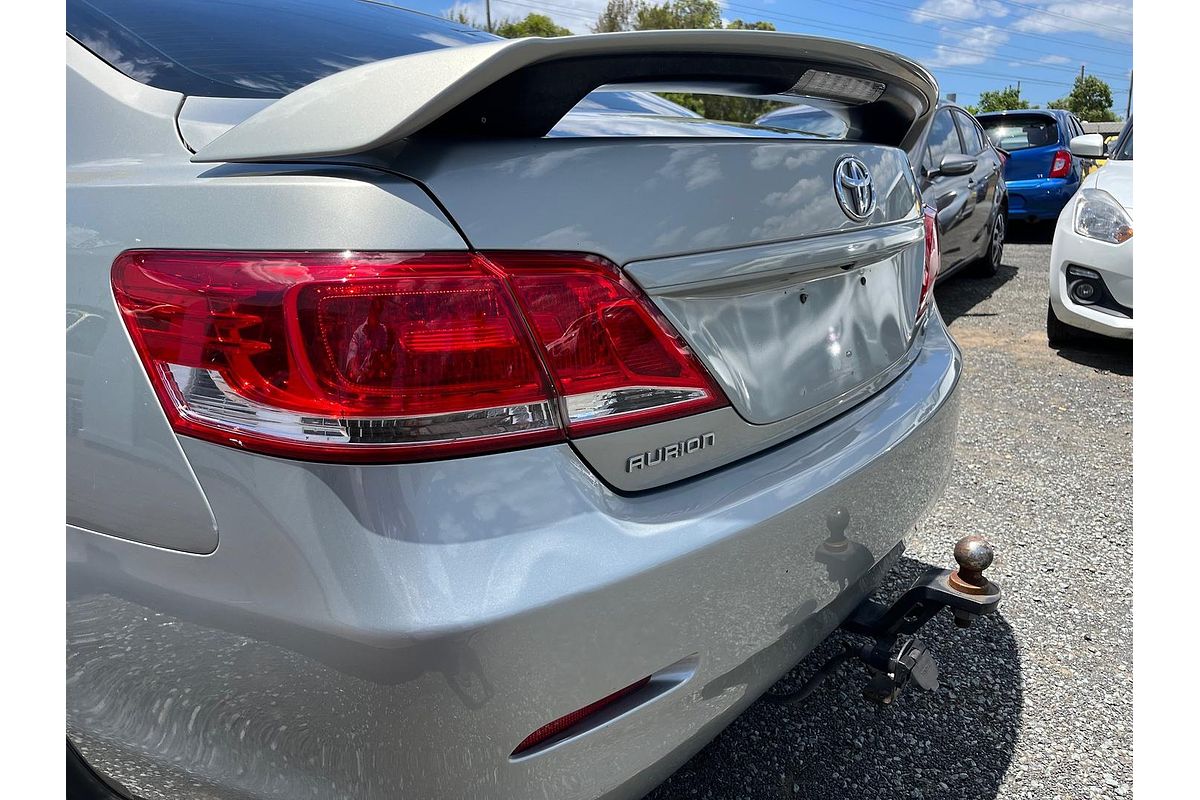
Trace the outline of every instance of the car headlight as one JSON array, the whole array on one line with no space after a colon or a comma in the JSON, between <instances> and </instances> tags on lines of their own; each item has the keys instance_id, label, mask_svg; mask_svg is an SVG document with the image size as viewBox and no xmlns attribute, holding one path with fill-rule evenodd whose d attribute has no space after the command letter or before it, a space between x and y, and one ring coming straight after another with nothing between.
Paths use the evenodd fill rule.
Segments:
<instances>
[{"instance_id":1,"label":"car headlight","mask_svg":"<svg viewBox=\"0 0 1200 800\"><path fill-rule=\"evenodd\" d=\"M1083 236L1115 244L1119 244L1131 238L1133 234L1131 218L1117 200L1107 192L1097 189L1088 188L1080 190L1074 213L1074 231Z\"/></svg>"}]
</instances>

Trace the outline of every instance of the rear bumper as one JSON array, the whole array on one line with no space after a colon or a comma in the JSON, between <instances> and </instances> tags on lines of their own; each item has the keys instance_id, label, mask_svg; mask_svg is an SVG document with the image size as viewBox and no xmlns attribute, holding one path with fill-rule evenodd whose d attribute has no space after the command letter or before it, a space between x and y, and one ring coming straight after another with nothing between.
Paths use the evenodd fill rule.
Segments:
<instances>
[{"instance_id":1,"label":"rear bumper","mask_svg":"<svg viewBox=\"0 0 1200 800\"><path fill-rule=\"evenodd\" d=\"M68 529L68 734L91 764L146 799L201 793L213 798L552 797L636 797L661 781L824 638L874 586L902 540L940 494L950 470L957 422L961 356L935 314L915 364L885 390L851 411L771 451L672 487L623 497L602 486L567 445L420 465L352 467L287 462L190 441L184 445L220 524L220 546L209 556L187 555ZM528 757L510 759L513 748L533 729L671 665L673 682L607 723ZM821 558L831 510L847 513L855 560Z\"/></svg>"},{"instance_id":2,"label":"rear bumper","mask_svg":"<svg viewBox=\"0 0 1200 800\"><path fill-rule=\"evenodd\" d=\"M1065 179L1055 178L1012 181L1006 181L1009 200L1009 219L1025 221L1046 220L1055 220L1078 188L1080 182L1076 179Z\"/></svg>"}]
</instances>

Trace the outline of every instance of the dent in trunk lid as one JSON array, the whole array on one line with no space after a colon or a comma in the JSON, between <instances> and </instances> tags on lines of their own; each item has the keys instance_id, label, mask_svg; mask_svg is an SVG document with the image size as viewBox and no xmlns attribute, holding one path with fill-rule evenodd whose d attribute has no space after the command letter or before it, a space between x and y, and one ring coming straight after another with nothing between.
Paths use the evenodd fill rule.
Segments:
<instances>
[{"instance_id":1,"label":"dent in trunk lid","mask_svg":"<svg viewBox=\"0 0 1200 800\"><path fill-rule=\"evenodd\" d=\"M877 229L855 231L758 248L749 253L738 250L630 264L626 271L643 286L726 390L733 405L748 422L759 425L794 417L850 393L903 358L911 343L923 272L924 234L921 219ZM694 280L679 284L655 285L662 277L692 273Z\"/></svg>"}]
</instances>

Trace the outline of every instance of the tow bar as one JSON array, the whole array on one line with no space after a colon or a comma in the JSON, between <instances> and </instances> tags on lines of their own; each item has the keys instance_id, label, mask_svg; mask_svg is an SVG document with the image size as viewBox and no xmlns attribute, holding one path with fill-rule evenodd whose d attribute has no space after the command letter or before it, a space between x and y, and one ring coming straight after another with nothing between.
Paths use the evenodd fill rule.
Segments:
<instances>
[{"instance_id":1,"label":"tow bar","mask_svg":"<svg viewBox=\"0 0 1200 800\"><path fill-rule=\"evenodd\" d=\"M969 627L975 618L996 611L1001 599L1001 588L982 574L993 563L994 551L982 536L972 535L960 539L953 550L958 569L953 571L929 567L898 600L888 606L869 600L863 601L840 626L848 632L868 637L874 641L860 647L846 644L844 650L831 658L799 688L785 694L767 695L768 699L779 704L794 705L806 697L845 660L854 656L864 662L872 676L863 693L866 700L889 706L910 680L923 689L933 691L939 687L937 665L928 649L914 634L944 607L950 609L958 627Z\"/></svg>"}]
</instances>

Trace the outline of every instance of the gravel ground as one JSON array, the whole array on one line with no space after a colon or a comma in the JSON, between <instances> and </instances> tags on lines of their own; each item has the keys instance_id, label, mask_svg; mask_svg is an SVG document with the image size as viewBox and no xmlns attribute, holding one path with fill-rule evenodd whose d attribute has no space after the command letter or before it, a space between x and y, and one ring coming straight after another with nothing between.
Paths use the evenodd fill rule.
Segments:
<instances>
[{"instance_id":1,"label":"gravel ground","mask_svg":"<svg viewBox=\"0 0 1200 800\"><path fill-rule=\"evenodd\" d=\"M786 708L759 701L646 799L687 798L1044 798L1048 800L1129 796L1132 778L1132 346L1099 341L1086 349L1057 352L1048 348L1044 333L1049 245L1044 231L1015 231L1026 243L1008 245L1000 275L988 280L954 276L936 289L939 306L965 356L964 402L955 470L943 499L912 539L905 559L881 594L898 591L927 563L947 565L954 540L967 532L987 535L999 553L991 573L1007 591L1000 612L966 631L955 629L945 611L921 633L940 663L942 690L929 694L911 686L888 710L871 708L860 698L866 675L859 665L845 664L799 707ZM780 682L774 692L798 685L849 638L837 633Z\"/></svg>"}]
</instances>

